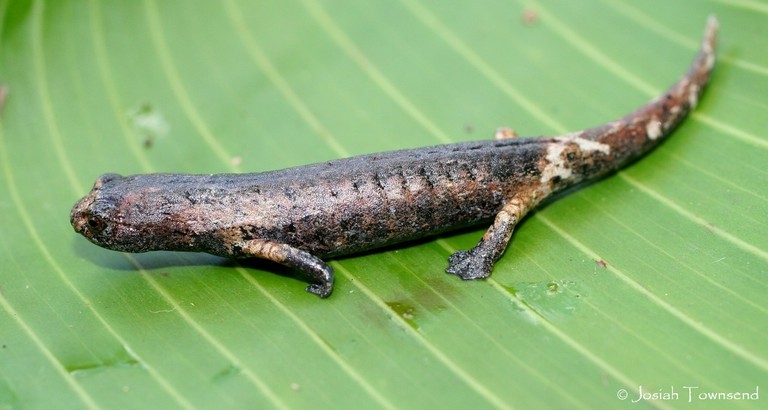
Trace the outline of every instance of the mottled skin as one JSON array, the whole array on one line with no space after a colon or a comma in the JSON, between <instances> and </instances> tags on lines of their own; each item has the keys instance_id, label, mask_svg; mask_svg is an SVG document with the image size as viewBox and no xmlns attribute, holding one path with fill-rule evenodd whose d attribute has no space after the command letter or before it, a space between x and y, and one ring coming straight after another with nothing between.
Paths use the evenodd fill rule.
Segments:
<instances>
[{"instance_id":1,"label":"mottled skin","mask_svg":"<svg viewBox=\"0 0 768 410\"><path fill-rule=\"evenodd\" d=\"M696 104L714 65L716 21L710 18L700 52L686 75L664 94L616 122L563 136L548 138L514 138L512 132L500 132L498 140L453 144L367 155L265 173L204 175L156 174L126 176L107 174L97 180L91 192L75 205L71 213L72 226L92 242L106 248L130 253L156 250L195 251L236 258L261 257L301 270L313 280L307 290L325 298L333 291L333 270L320 259L359 252L472 225L494 218L493 224L477 245L469 251L459 251L450 257L447 271L466 279L488 278L496 260L503 254L514 228L527 212L553 193L587 180L599 177L618 168L657 145Z\"/></svg>"}]
</instances>

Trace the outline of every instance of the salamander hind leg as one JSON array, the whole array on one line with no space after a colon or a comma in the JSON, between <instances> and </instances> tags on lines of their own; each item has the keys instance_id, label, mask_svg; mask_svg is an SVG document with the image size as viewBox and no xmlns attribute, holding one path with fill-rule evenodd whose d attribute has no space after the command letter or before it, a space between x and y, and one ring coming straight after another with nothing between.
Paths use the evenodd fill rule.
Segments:
<instances>
[{"instance_id":1,"label":"salamander hind leg","mask_svg":"<svg viewBox=\"0 0 768 410\"><path fill-rule=\"evenodd\" d=\"M475 247L469 250L460 250L450 256L446 272L456 275L465 280L482 279L490 276L494 265L504 252L511 237L515 226L522 218L529 207L519 200L515 199L505 204L496 216L494 222Z\"/></svg>"},{"instance_id":2,"label":"salamander hind leg","mask_svg":"<svg viewBox=\"0 0 768 410\"><path fill-rule=\"evenodd\" d=\"M333 269L319 258L305 251L290 246L286 244L263 240L255 239L246 241L241 245L240 256L247 257L256 257L273 261L298 270L309 277L313 282L305 289L309 292L317 295L322 298L326 298L332 293L334 281Z\"/></svg>"}]
</instances>

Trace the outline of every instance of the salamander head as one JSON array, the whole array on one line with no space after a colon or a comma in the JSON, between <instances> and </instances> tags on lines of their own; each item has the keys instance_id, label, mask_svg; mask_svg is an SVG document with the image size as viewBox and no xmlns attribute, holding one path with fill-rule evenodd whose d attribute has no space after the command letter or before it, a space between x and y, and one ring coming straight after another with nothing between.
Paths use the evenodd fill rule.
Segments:
<instances>
[{"instance_id":1,"label":"salamander head","mask_svg":"<svg viewBox=\"0 0 768 410\"><path fill-rule=\"evenodd\" d=\"M115 174L105 174L97 179L91 191L73 206L69 219L74 229L93 243L107 249L128 252L144 252L154 250L191 250L190 235L186 235L172 219L173 203L168 205L168 197L161 193L152 177L136 176L125 177ZM166 205L160 205L164 199Z\"/></svg>"},{"instance_id":2,"label":"salamander head","mask_svg":"<svg viewBox=\"0 0 768 410\"><path fill-rule=\"evenodd\" d=\"M126 246L125 240L120 240L123 233L120 227L121 218L116 207L121 199L109 194L115 183L125 179L121 176L116 174L105 174L97 179L92 189L88 194L75 204L70 213L70 221L74 229L96 245L109 249L135 252L130 246Z\"/></svg>"}]
</instances>

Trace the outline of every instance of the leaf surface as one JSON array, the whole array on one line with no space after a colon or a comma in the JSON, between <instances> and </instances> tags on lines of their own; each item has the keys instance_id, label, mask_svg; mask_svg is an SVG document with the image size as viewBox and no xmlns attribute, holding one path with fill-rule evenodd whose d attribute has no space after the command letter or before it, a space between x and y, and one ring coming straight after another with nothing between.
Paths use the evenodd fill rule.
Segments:
<instances>
[{"instance_id":1,"label":"leaf surface","mask_svg":"<svg viewBox=\"0 0 768 410\"><path fill-rule=\"evenodd\" d=\"M520 408L535 406L590 408L631 404L640 392L678 392L679 399L647 402L652 407L682 407L691 386L697 405L718 407L724 402L699 399L700 392L754 392L768 377L768 239L768 139L768 98L767 7L758 1L493 1L468 4L427 0L348 2L305 0L276 2L88 1L0 1L0 83L7 87L0 119L0 407L173 408L247 407ZM520 135L552 135L605 123L636 108L674 82L692 61L707 15L716 14L721 24L719 62L700 106L667 143L625 170L565 195L537 211L519 226L509 249L488 281L464 282L443 272L451 252L471 247L483 233L483 227L332 261L338 276L335 294L325 301L303 292L304 283L270 264L238 264L208 255L159 252L132 256L95 247L71 231L68 210L101 173L190 172L258 172L371 152L490 138L497 126L512 126ZM751 408L761 401L739 400L727 404Z\"/></svg>"}]
</instances>

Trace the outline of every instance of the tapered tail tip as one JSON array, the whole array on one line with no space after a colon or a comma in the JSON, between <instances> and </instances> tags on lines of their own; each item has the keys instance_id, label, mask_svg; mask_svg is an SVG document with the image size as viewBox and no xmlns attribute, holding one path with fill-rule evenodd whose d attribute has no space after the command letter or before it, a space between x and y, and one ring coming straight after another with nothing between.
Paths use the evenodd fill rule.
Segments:
<instances>
[{"instance_id":1,"label":"tapered tail tip","mask_svg":"<svg viewBox=\"0 0 768 410\"><path fill-rule=\"evenodd\" d=\"M708 17L705 31L704 40L704 45L705 49L714 49L716 41L717 33L719 25L719 22L716 16L713 14Z\"/></svg>"},{"instance_id":2,"label":"tapered tail tip","mask_svg":"<svg viewBox=\"0 0 768 410\"><path fill-rule=\"evenodd\" d=\"M716 16L717 15L712 14L708 16L707 23L707 31L716 31L719 25L719 22Z\"/></svg>"}]
</instances>

